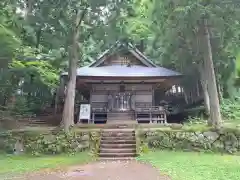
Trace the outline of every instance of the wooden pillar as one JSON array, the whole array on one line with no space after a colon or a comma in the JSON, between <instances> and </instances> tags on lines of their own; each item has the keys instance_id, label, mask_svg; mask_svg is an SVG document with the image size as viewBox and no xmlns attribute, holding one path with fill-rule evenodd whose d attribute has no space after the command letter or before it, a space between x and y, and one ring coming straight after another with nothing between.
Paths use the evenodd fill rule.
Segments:
<instances>
[{"instance_id":1,"label":"wooden pillar","mask_svg":"<svg viewBox=\"0 0 240 180\"><path fill-rule=\"evenodd\" d=\"M155 99L155 89L153 85L152 86L152 106L156 106Z\"/></svg>"}]
</instances>

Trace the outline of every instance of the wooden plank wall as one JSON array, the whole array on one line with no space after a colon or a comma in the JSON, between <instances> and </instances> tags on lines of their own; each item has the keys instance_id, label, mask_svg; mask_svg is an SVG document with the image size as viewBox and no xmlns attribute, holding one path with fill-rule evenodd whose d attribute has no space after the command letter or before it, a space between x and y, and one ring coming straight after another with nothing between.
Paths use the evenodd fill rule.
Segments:
<instances>
[{"instance_id":1,"label":"wooden plank wall","mask_svg":"<svg viewBox=\"0 0 240 180\"><path fill-rule=\"evenodd\" d=\"M135 108L147 107L151 107L153 104L153 85L151 84L128 84L126 87L126 91L131 91L132 89L135 93L134 94L135 104Z\"/></svg>"},{"instance_id":2,"label":"wooden plank wall","mask_svg":"<svg viewBox=\"0 0 240 180\"><path fill-rule=\"evenodd\" d=\"M92 108L105 108L103 107L107 106L108 96L108 91L116 91L118 90L118 86L115 84L92 84L92 89L90 97L90 100Z\"/></svg>"},{"instance_id":3,"label":"wooden plank wall","mask_svg":"<svg viewBox=\"0 0 240 180\"><path fill-rule=\"evenodd\" d=\"M153 104L153 85L151 84L125 84L125 91L128 92L132 92L134 96L134 102L135 100L134 106L136 106L132 108L149 107L151 107ZM92 108L103 108L106 106L107 106L108 97L108 92L115 93L119 92L120 86L120 84L92 84L92 88L90 100Z\"/></svg>"},{"instance_id":4,"label":"wooden plank wall","mask_svg":"<svg viewBox=\"0 0 240 180\"><path fill-rule=\"evenodd\" d=\"M103 62L100 66L118 65L125 65L129 63L132 65L137 65L146 66L141 62L137 59L137 58L132 55L133 54L127 53L129 54L123 55L119 54L121 55L116 54L109 57Z\"/></svg>"}]
</instances>

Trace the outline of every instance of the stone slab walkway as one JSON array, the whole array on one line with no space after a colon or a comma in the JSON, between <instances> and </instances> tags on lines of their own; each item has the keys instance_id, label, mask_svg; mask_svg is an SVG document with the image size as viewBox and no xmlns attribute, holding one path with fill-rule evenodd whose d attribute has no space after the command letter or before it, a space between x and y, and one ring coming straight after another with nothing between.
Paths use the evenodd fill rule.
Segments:
<instances>
[{"instance_id":1,"label":"stone slab walkway","mask_svg":"<svg viewBox=\"0 0 240 180\"><path fill-rule=\"evenodd\" d=\"M142 163L135 161L111 161L107 162L96 162L80 166L75 166L57 170L51 171L53 170L45 170L40 172L27 174L17 177L11 178L11 180L68 180L170 180L170 178L165 175L161 175L159 171L150 165Z\"/></svg>"}]
</instances>

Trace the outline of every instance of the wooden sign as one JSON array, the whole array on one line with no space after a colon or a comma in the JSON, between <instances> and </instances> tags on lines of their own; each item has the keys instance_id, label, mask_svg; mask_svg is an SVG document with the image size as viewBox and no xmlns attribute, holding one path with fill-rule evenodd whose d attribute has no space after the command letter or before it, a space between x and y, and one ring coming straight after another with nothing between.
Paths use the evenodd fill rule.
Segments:
<instances>
[{"instance_id":1,"label":"wooden sign","mask_svg":"<svg viewBox=\"0 0 240 180\"><path fill-rule=\"evenodd\" d=\"M79 117L79 121L83 119L86 120L90 120L91 116L91 109L90 104L81 104L80 107Z\"/></svg>"}]
</instances>

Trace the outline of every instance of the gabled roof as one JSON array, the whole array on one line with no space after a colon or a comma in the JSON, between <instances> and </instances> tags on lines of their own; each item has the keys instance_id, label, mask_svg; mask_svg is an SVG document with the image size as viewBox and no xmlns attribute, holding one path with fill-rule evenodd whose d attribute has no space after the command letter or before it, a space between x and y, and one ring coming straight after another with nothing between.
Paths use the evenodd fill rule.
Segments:
<instances>
[{"instance_id":1,"label":"gabled roof","mask_svg":"<svg viewBox=\"0 0 240 180\"><path fill-rule=\"evenodd\" d=\"M145 56L136 48L130 43L122 43L118 40L115 44L99 56L97 60L89 65L89 66L82 67L77 69L77 76L80 77L87 78L104 77L107 79L114 77L112 78L121 78L126 79L135 77L138 78L160 78L176 77L174 78L182 77L182 74L179 73L156 65L150 60ZM130 66L126 65L115 65L103 66L99 66L105 59L105 57L114 53L117 51L122 50L122 48L126 49L127 51L131 53L140 61L147 66L133 65ZM61 74L63 76L67 76L69 72L65 72Z\"/></svg>"},{"instance_id":2,"label":"gabled roof","mask_svg":"<svg viewBox=\"0 0 240 180\"><path fill-rule=\"evenodd\" d=\"M157 65L156 65L141 52L135 47L130 43L123 43L119 41L118 40L115 44L101 54L97 59L97 60L90 64L89 67L96 67L100 65L105 59L104 57L105 57L110 54L115 52L120 49L123 48L127 50L140 61L144 64L149 67L157 67Z\"/></svg>"}]
</instances>

